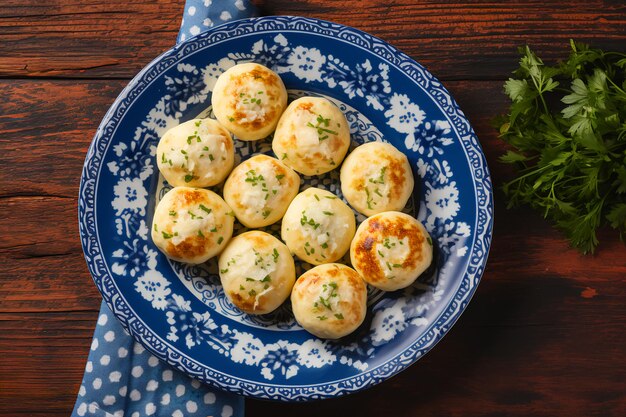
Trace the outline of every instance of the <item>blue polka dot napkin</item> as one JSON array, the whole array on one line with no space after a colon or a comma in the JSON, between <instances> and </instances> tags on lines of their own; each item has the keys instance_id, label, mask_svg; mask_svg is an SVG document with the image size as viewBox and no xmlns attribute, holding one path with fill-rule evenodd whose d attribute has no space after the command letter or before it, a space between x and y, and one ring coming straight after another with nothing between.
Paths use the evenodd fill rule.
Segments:
<instances>
[{"instance_id":1,"label":"blue polka dot napkin","mask_svg":"<svg viewBox=\"0 0 626 417\"><path fill-rule=\"evenodd\" d=\"M190 37L194 36L211 27L234 20L257 16L257 9L247 0L187 0L185 6L181 27L178 36L177 43L184 41Z\"/></svg>"},{"instance_id":2,"label":"blue polka dot napkin","mask_svg":"<svg viewBox=\"0 0 626 417\"><path fill-rule=\"evenodd\" d=\"M147 351L124 330L106 304L103 302L94 335L82 383L79 389L78 398L71 416L124 417L142 417L147 416L164 417L204 417L208 416L221 417L239 417L244 415L244 402L242 397L216 390L191 378L159 360Z\"/></svg>"},{"instance_id":3,"label":"blue polka dot napkin","mask_svg":"<svg viewBox=\"0 0 626 417\"><path fill-rule=\"evenodd\" d=\"M240 417L244 415L244 397L222 392L203 384L159 360L148 352L125 331L103 301L101 308L82 382L72 416L107 417L142 417L146 416L165 417L207 417ZM256 8L246 0L187 0L177 43L219 24L256 15Z\"/></svg>"}]
</instances>

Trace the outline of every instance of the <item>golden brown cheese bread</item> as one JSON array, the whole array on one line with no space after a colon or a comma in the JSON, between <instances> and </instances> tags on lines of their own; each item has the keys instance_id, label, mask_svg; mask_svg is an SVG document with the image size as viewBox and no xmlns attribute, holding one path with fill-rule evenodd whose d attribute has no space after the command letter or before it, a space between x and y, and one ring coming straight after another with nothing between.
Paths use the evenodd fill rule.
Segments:
<instances>
[{"instance_id":1,"label":"golden brown cheese bread","mask_svg":"<svg viewBox=\"0 0 626 417\"><path fill-rule=\"evenodd\" d=\"M183 123L167 131L159 141L156 155L158 168L168 182L174 186L206 187L218 184L225 179L232 169L234 161L234 147L230 133L216 121L211 119L195 119Z\"/></svg>"},{"instance_id":2,"label":"golden brown cheese bread","mask_svg":"<svg viewBox=\"0 0 626 417\"><path fill-rule=\"evenodd\" d=\"M295 280L295 267L293 258L288 249L281 241L269 234L261 231L250 231L234 237L221 254L219 260L219 274L226 295L234 305L243 311L250 314L266 314L276 309L288 298Z\"/></svg>"},{"instance_id":3,"label":"golden brown cheese bread","mask_svg":"<svg viewBox=\"0 0 626 417\"><path fill-rule=\"evenodd\" d=\"M293 170L274 158L264 155L256 155L238 165L231 173L224 186L224 199L234 211L236 216L241 223L248 227L254 228L263 227L275 223L282 218L291 202L298 192L300 184L300 178Z\"/></svg>"},{"instance_id":4,"label":"golden brown cheese bread","mask_svg":"<svg viewBox=\"0 0 626 417\"><path fill-rule=\"evenodd\" d=\"M348 123L342 111L327 99L318 97L302 97L292 102L285 111L279 121L272 143L273 151L280 160L295 170L305 175L316 175L325 173L338 167L343 160L350 145L350 133Z\"/></svg>"},{"instance_id":5,"label":"golden brown cheese bread","mask_svg":"<svg viewBox=\"0 0 626 417\"><path fill-rule=\"evenodd\" d=\"M300 193L294 198L286 212L281 225L281 235L283 240L292 252L301 259L315 265L332 262L341 258L348 250L356 229L354 212L341 200L336 196L328 191L312 187Z\"/></svg>"},{"instance_id":6,"label":"golden brown cheese bread","mask_svg":"<svg viewBox=\"0 0 626 417\"><path fill-rule=\"evenodd\" d=\"M351 333L360 326L366 316L367 289L365 284L357 272L351 268L342 264L331 263L318 266L308 271L298 278L291 294L292 309L297 322L307 331L321 338L337 339Z\"/></svg>"},{"instance_id":7,"label":"golden brown cheese bread","mask_svg":"<svg viewBox=\"0 0 626 417\"><path fill-rule=\"evenodd\" d=\"M386 291L393 291L409 286L430 266L433 256L432 241L428 233L420 222L411 216L400 212L391 211L380 213L370 217L360 224L350 247L350 254L352 265L368 284Z\"/></svg>"},{"instance_id":8,"label":"golden brown cheese bread","mask_svg":"<svg viewBox=\"0 0 626 417\"><path fill-rule=\"evenodd\" d=\"M219 77L214 87L211 100L214 114L218 121L237 137L242 140L256 140L265 138L274 131L280 117L287 105L287 91L280 77L274 72L265 66L254 63L244 63L230 68Z\"/></svg>"},{"instance_id":9,"label":"golden brown cheese bread","mask_svg":"<svg viewBox=\"0 0 626 417\"><path fill-rule=\"evenodd\" d=\"M383 142L369 142L358 147L348 155L341 168L340 177L342 192L349 204L358 211L368 216L385 211L402 210L405 206L413 191L414 185L414 178L407 157L393 146Z\"/></svg>"},{"instance_id":10,"label":"golden brown cheese bread","mask_svg":"<svg viewBox=\"0 0 626 417\"><path fill-rule=\"evenodd\" d=\"M164 195L156 208L153 220L151 234L153 242L165 255L174 260L194 264L202 263L221 252L232 236L234 220L234 216L230 208L220 196L209 190L189 187L175 187Z\"/></svg>"}]
</instances>

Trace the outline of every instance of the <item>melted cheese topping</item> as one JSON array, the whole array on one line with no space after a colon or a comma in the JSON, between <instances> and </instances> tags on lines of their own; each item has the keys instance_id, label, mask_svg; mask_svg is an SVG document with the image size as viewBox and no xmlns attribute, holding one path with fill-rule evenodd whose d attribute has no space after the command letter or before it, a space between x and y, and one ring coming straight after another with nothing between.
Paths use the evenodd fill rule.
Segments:
<instances>
[{"instance_id":1,"label":"melted cheese topping","mask_svg":"<svg viewBox=\"0 0 626 417\"><path fill-rule=\"evenodd\" d=\"M404 213L391 211L371 216L360 225L351 244L350 256L353 267L358 271L366 282L382 290L391 291L404 288L410 285L430 266L433 256L432 242L425 228L416 219Z\"/></svg>"},{"instance_id":2,"label":"melted cheese topping","mask_svg":"<svg viewBox=\"0 0 626 417\"><path fill-rule=\"evenodd\" d=\"M308 331L320 337L329 338L339 338L353 331L361 324L365 316L366 300L366 287L360 276L353 269L341 264L325 264L316 267L303 274L297 281L293 289L291 297L293 311L297 321Z\"/></svg>"},{"instance_id":3,"label":"melted cheese topping","mask_svg":"<svg viewBox=\"0 0 626 417\"><path fill-rule=\"evenodd\" d=\"M268 113L271 112L272 106L270 101L266 99L267 95L267 87L264 83L254 80L243 85L235 90L235 101L234 109L239 116L238 122L244 124L251 123L257 121L264 122Z\"/></svg>"},{"instance_id":4,"label":"melted cheese topping","mask_svg":"<svg viewBox=\"0 0 626 417\"><path fill-rule=\"evenodd\" d=\"M386 278L393 279L395 275L395 269L402 268L404 263L408 257L409 253L409 241L407 237L400 239L394 236L387 238L375 245L377 259L381 269Z\"/></svg>"},{"instance_id":5,"label":"melted cheese topping","mask_svg":"<svg viewBox=\"0 0 626 417\"><path fill-rule=\"evenodd\" d=\"M324 263L336 261L344 255L348 248L355 231L355 222L354 215L351 209L337 197L327 191L316 188L310 188L296 196L283 218L282 229L282 236L288 247L300 258L307 262L318 265Z\"/></svg>"},{"instance_id":6,"label":"melted cheese topping","mask_svg":"<svg viewBox=\"0 0 626 417\"><path fill-rule=\"evenodd\" d=\"M171 239L171 244L178 245L189 237L195 237L204 231L217 230L214 214L212 212L208 214L198 206L196 207L181 208L177 210L171 210L168 214L172 219L172 224L171 231L173 235Z\"/></svg>"},{"instance_id":7,"label":"melted cheese topping","mask_svg":"<svg viewBox=\"0 0 626 417\"><path fill-rule=\"evenodd\" d=\"M229 133L214 120L206 119L199 119L186 122L169 130L160 141L157 150L157 162L160 170L169 183L176 186L198 186L203 187L215 185L224 180L232 168L234 161L234 147Z\"/></svg>"},{"instance_id":8,"label":"melted cheese topping","mask_svg":"<svg viewBox=\"0 0 626 417\"><path fill-rule=\"evenodd\" d=\"M258 140L266 137L274 130L282 113L287 105L287 91L280 77L268 68L254 63L243 63L230 68L219 77L213 89L212 100L213 111L217 119L230 131L242 140Z\"/></svg>"},{"instance_id":9,"label":"melted cheese topping","mask_svg":"<svg viewBox=\"0 0 626 417\"><path fill-rule=\"evenodd\" d=\"M325 173L339 166L347 151L350 143L350 134L347 120L340 109L326 99L317 97L303 97L292 102L284 112L278 124L272 144L273 151L286 164L302 174L311 175Z\"/></svg>"},{"instance_id":10,"label":"melted cheese topping","mask_svg":"<svg viewBox=\"0 0 626 417\"><path fill-rule=\"evenodd\" d=\"M251 231L238 236L233 240L219 258L220 277L226 294L235 305L244 311L254 314L264 314L277 308L288 296L295 279L295 266L287 248L282 242L267 233L258 231Z\"/></svg>"},{"instance_id":11,"label":"melted cheese topping","mask_svg":"<svg viewBox=\"0 0 626 417\"><path fill-rule=\"evenodd\" d=\"M402 210L413 192L414 180L408 160L405 155L389 144L381 142L370 142L356 148L346 159L341 168L340 177L342 192L350 204L358 211L368 216L386 211Z\"/></svg>"},{"instance_id":12,"label":"melted cheese topping","mask_svg":"<svg viewBox=\"0 0 626 417\"><path fill-rule=\"evenodd\" d=\"M167 193L158 204L155 211L151 233L153 241L161 251L174 260L191 263L202 263L219 253L226 245L232 235L234 219L227 204L216 194L209 190L186 187L175 187Z\"/></svg>"},{"instance_id":13,"label":"melted cheese topping","mask_svg":"<svg viewBox=\"0 0 626 417\"><path fill-rule=\"evenodd\" d=\"M238 219L245 225L249 227L263 227L278 221L283 215L287 209L288 205L297 193L300 182L298 175L289 168L276 159L263 155L256 155L235 168L225 184L224 191L224 196L226 200L233 208Z\"/></svg>"}]
</instances>

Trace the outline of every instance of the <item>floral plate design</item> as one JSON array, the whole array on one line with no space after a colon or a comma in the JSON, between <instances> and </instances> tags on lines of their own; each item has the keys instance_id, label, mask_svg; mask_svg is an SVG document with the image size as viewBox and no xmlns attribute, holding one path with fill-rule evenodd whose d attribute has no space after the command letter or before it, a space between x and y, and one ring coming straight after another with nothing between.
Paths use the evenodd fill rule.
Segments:
<instances>
[{"instance_id":1,"label":"floral plate design","mask_svg":"<svg viewBox=\"0 0 626 417\"><path fill-rule=\"evenodd\" d=\"M105 116L88 151L82 175L79 199L79 225L85 258L95 282L109 306L126 329L153 354L190 375L222 389L254 397L287 401L321 399L351 393L377 384L413 364L443 337L466 307L479 282L486 263L492 232L492 189L486 161L471 126L449 93L425 68L381 40L349 27L318 20L294 17L264 17L227 23L183 42L154 60L129 83ZM423 222L433 238L437 256L433 267L408 289L391 293L369 290L367 320L354 334L337 341L320 340L295 324L288 302L271 315L253 317L238 311L223 294L214 260L202 265L187 265L168 260L149 239L149 227L157 200L170 188L156 170L155 149L161 133L183 121L211 115L210 100L212 88L220 74L235 64L254 61L269 66L281 75L292 98L306 94L325 96L342 108L350 124L353 146L369 141L388 141L407 154L418 184L406 210ZM271 138L256 142L235 141L237 163L256 153L271 153ZM303 178L303 187L317 186L341 195L337 170L323 176ZM277 224L267 230L277 235ZM300 271L311 267L299 262ZM245 230L239 224L234 234Z\"/></svg>"}]
</instances>

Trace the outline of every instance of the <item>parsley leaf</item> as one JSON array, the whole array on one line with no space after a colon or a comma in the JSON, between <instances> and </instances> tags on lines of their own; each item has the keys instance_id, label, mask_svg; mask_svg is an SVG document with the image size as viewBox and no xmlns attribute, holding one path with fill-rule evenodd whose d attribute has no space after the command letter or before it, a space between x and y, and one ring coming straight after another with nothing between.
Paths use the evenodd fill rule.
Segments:
<instances>
[{"instance_id":1,"label":"parsley leaf","mask_svg":"<svg viewBox=\"0 0 626 417\"><path fill-rule=\"evenodd\" d=\"M519 169L517 177L502 186L511 206L528 205L540 211L568 236L571 244L585 253L594 251L598 244L596 229L606 225L618 230L621 234L626 232L626 53L607 52L571 41L571 52L567 60L555 66L548 66L527 47L520 49L521 56L519 67L514 73L514 77L505 82L504 91L511 101L508 113L495 120L501 137L512 148L499 158L501 162L514 165Z\"/></svg>"}]
</instances>

